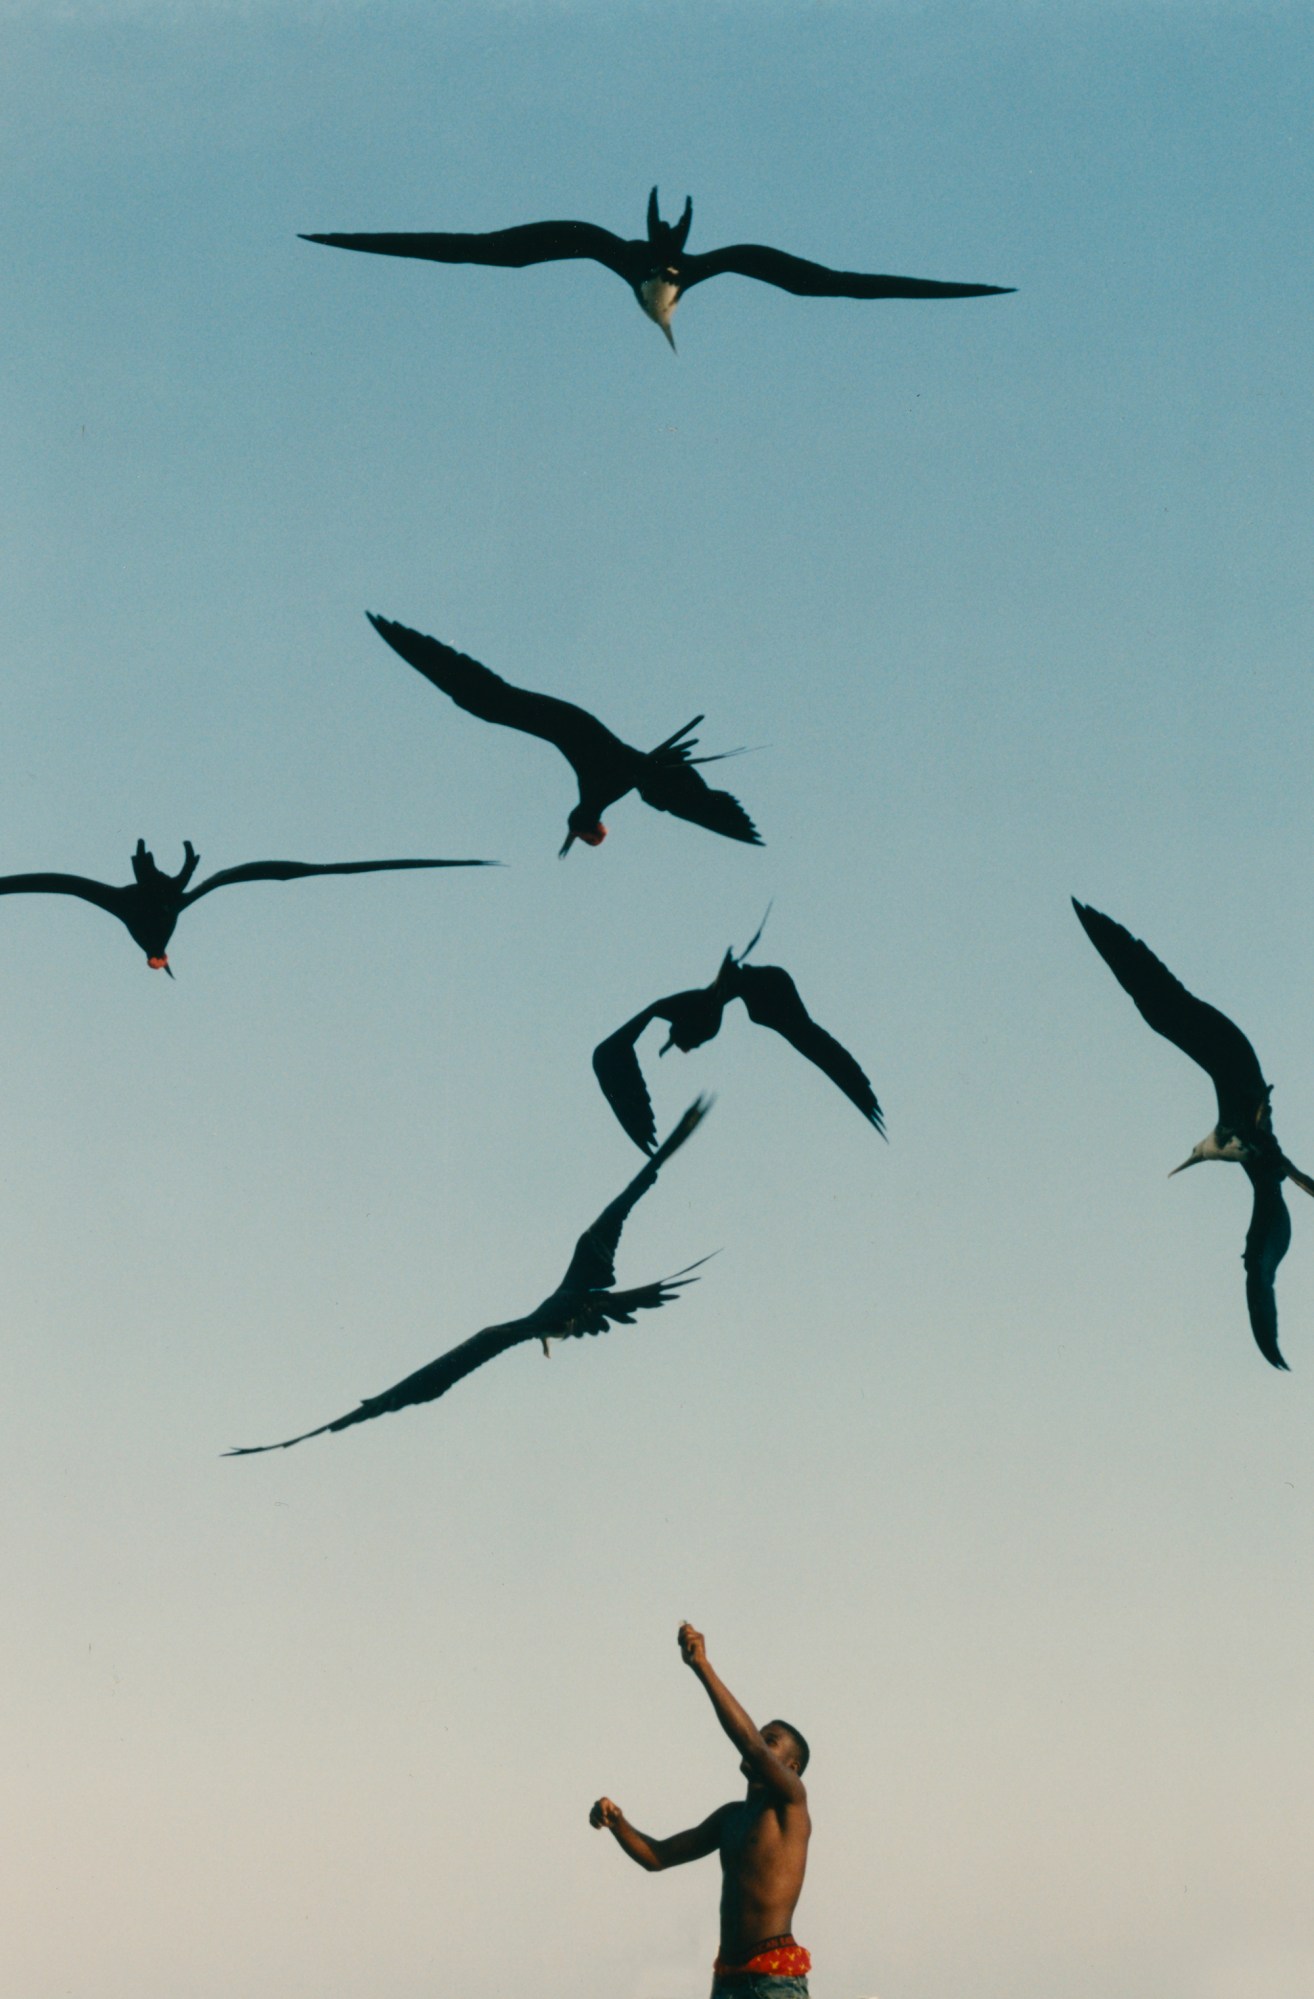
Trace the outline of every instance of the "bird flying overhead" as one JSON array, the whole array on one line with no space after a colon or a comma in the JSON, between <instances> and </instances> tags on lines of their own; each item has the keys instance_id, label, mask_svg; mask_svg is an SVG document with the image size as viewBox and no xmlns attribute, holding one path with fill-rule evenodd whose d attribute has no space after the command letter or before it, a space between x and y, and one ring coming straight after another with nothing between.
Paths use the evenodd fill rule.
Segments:
<instances>
[{"instance_id":1,"label":"bird flying overhead","mask_svg":"<svg viewBox=\"0 0 1314 1999\"><path fill-rule=\"evenodd\" d=\"M735 999L742 1000L752 1021L773 1028L832 1079L883 1136L882 1114L870 1082L852 1055L810 1017L789 974L777 966L746 967L745 962L761 935L766 920L738 958L728 949L711 985L678 993L652 1003L599 1044L593 1055L593 1066L602 1090L625 1131L643 1151L650 1152L656 1140L653 1110L637 1057L637 1040L653 1019L667 1021L671 1033L659 1053L663 1055L673 1046L687 1053L718 1034L726 1007Z\"/></svg>"},{"instance_id":2,"label":"bird flying overhead","mask_svg":"<svg viewBox=\"0 0 1314 1999\"><path fill-rule=\"evenodd\" d=\"M1217 1093L1218 1123L1173 1173L1210 1159L1241 1163L1253 1187L1253 1208L1243 1256L1250 1323L1259 1350L1275 1369L1287 1368L1278 1346L1275 1275L1291 1241L1291 1224L1281 1189L1286 1178L1314 1196L1314 1182L1285 1157L1273 1133L1270 1108L1271 1086L1264 1080L1255 1051L1242 1031L1221 1012L1189 993L1147 946L1114 920L1073 899L1073 905L1086 933L1149 1025L1176 1045L1209 1073Z\"/></svg>"},{"instance_id":3,"label":"bird flying overhead","mask_svg":"<svg viewBox=\"0 0 1314 1999\"><path fill-rule=\"evenodd\" d=\"M267 880L283 881L325 874L340 875L383 871L500 865L484 860L402 859L325 864L272 860L241 864L209 876L194 890L187 887L200 861L189 840L184 843L185 863L176 876L162 872L140 838L132 858L134 881L121 887L74 875L59 873L29 873L0 877L0 894L55 893L80 897L119 918L146 956L149 967L171 973L166 949L182 910L214 889L238 883Z\"/></svg>"},{"instance_id":4,"label":"bird flying overhead","mask_svg":"<svg viewBox=\"0 0 1314 1999\"><path fill-rule=\"evenodd\" d=\"M703 719L700 714L647 753L624 743L589 712L563 699L515 687L475 660L430 637L368 612L369 621L390 646L459 706L478 718L540 737L554 744L573 766L579 785L579 803L570 811L563 856L577 839L597 847L607 835L600 813L631 790L637 790L647 804L734 840L761 845L760 837L742 806L728 792L711 789L693 766L722 760L733 752L695 758L692 731Z\"/></svg>"},{"instance_id":5,"label":"bird flying overhead","mask_svg":"<svg viewBox=\"0 0 1314 1999\"><path fill-rule=\"evenodd\" d=\"M479 1367L517 1345L538 1339L547 1355L549 1339L601 1334L615 1324L633 1324L636 1312L668 1305L690 1281L701 1260L666 1278L629 1290L615 1290L615 1261L622 1229L633 1207L656 1181L659 1170L700 1124L711 1102L701 1097L692 1104L661 1148L579 1238L564 1277L552 1293L524 1318L486 1328L376 1397L365 1398L355 1410L315 1429L272 1445L239 1448L224 1455L250 1455L279 1449L438 1397Z\"/></svg>"},{"instance_id":6,"label":"bird flying overhead","mask_svg":"<svg viewBox=\"0 0 1314 1999\"><path fill-rule=\"evenodd\" d=\"M671 319L683 293L707 279L730 272L761 281L798 295L860 298L942 299L1004 294L1015 288L989 285L949 283L887 275L841 271L757 244L738 244L699 254L684 249L692 219L692 201L687 198L680 220L672 225L660 220L656 187L649 194L646 238L624 239L597 225L578 221L544 221L483 233L305 234L302 240L353 250L449 263L468 263L515 268L558 260L583 259L603 264L629 284L641 308L660 328L674 349Z\"/></svg>"}]
</instances>

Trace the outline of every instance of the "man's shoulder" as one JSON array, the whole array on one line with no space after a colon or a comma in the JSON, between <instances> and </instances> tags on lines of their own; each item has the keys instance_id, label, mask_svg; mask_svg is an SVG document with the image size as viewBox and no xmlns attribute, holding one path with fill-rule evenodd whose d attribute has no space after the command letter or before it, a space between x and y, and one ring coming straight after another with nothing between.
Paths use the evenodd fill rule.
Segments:
<instances>
[{"instance_id":1,"label":"man's shoulder","mask_svg":"<svg viewBox=\"0 0 1314 1999\"><path fill-rule=\"evenodd\" d=\"M763 1797L759 1799L743 1799L731 1801L718 1809L714 1816L721 1841L752 1837L756 1829L773 1825L781 1829L787 1828L810 1827L810 1817L805 1794L797 1799Z\"/></svg>"}]
</instances>

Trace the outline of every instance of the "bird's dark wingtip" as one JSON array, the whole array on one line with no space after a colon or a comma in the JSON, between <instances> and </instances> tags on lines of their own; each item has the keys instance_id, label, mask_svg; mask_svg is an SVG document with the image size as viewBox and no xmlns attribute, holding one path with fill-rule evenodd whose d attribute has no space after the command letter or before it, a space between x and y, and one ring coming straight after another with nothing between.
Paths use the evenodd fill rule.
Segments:
<instances>
[{"instance_id":1,"label":"bird's dark wingtip","mask_svg":"<svg viewBox=\"0 0 1314 1999\"><path fill-rule=\"evenodd\" d=\"M1267 1363L1277 1371L1290 1372L1289 1365L1282 1355L1279 1344L1276 1309L1271 1289L1257 1296L1253 1294L1248 1272L1247 1291L1247 1302L1249 1306L1251 1332L1258 1350Z\"/></svg>"},{"instance_id":2,"label":"bird's dark wingtip","mask_svg":"<svg viewBox=\"0 0 1314 1999\"><path fill-rule=\"evenodd\" d=\"M699 1125L710 1110L715 1100L711 1094L705 1093L699 1095L683 1114L667 1139L649 1156L657 1163L662 1165Z\"/></svg>"},{"instance_id":3,"label":"bird's dark wingtip","mask_svg":"<svg viewBox=\"0 0 1314 1999\"><path fill-rule=\"evenodd\" d=\"M285 1450L319 1432L312 1432L264 1446L244 1447L235 1447L221 1454L224 1458L238 1456L263 1454L274 1451Z\"/></svg>"},{"instance_id":4,"label":"bird's dark wingtip","mask_svg":"<svg viewBox=\"0 0 1314 1999\"><path fill-rule=\"evenodd\" d=\"M394 632L411 634L414 630L400 622L368 610L364 613L372 626L381 634L385 635L389 632Z\"/></svg>"}]
</instances>

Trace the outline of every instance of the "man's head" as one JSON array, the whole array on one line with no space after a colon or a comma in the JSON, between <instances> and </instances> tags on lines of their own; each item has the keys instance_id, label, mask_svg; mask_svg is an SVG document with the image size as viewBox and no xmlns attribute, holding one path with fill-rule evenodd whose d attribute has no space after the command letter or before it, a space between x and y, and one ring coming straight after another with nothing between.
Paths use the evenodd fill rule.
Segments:
<instances>
[{"instance_id":1,"label":"man's head","mask_svg":"<svg viewBox=\"0 0 1314 1999\"><path fill-rule=\"evenodd\" d=\"M794 1726L780 1719L775 1719L764 1725L761 1731L764 1742L779 1759L801 1776L806 1768L810 1757L810 1750L805 1738ZM751 1783L755 1781L755 1774L746 1759L741 1765L741 1770Z\"/></svg>"}]
</instances>

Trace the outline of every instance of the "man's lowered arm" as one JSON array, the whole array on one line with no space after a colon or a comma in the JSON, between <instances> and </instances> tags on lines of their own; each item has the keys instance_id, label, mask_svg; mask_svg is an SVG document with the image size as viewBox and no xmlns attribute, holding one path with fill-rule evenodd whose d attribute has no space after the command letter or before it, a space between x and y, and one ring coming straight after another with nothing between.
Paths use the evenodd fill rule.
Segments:
<instances>
[{"instance_id":1,"label":"man's lowered arm","mask_svg":"<svg viewBox=\"0 0 1314 1999\"><path fill-rule=\"evenodd\" d=\"M665 1839L656 1839L631 1826L619 1806L604 1796L590 1810L590 1824L596 1829L608 1829L626 1854L647 1871L659 1871L710 1855L719 1848L721 1822L726 1806L720 1807L698 1826L675 1834Z\"/></svg>"}]
</instances>

